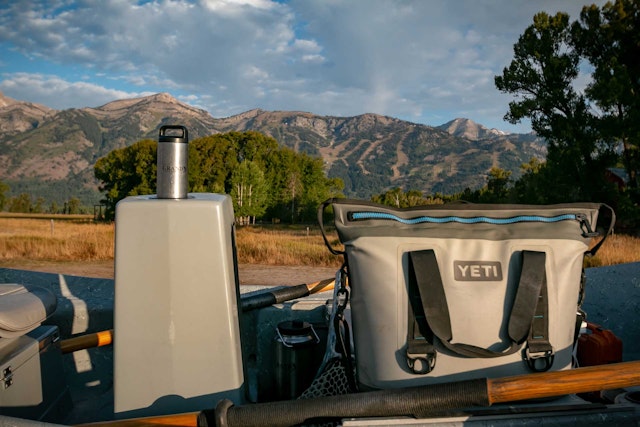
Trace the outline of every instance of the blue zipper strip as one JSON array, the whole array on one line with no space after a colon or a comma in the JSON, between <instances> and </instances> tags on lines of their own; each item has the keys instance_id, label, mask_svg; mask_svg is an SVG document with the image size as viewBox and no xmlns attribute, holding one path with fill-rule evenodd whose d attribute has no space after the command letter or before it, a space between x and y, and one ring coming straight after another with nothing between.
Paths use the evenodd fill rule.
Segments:
<instances>
[{"instance_id":1,"label":"blue zipper strip","mask_svg":"<svg viewBox=\"0 0 640 427\"><path fill-rule=\"evenodd\" d=\"M408 219L405 219L392 214L381 212L373 212L352 212L350 216L354 220L390 220L410 225L425 223L449 223L453 222L467 224L486 223L499 225L523 222L536 222L551 223L568 220L578 220L577 214L564 214L551 217L547 217L534 215L523 215L507 218L492 218L483 216L477 217L459 217L455 216L439 217L422 216Z\"/></svg>"}]
</instances>

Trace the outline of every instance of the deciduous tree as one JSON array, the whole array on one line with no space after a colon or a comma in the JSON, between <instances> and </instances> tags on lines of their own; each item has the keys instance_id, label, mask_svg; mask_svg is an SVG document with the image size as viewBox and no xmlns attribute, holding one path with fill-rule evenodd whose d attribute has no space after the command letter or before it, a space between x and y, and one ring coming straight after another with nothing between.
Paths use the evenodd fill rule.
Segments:
<instances>
[{"instance_id":1,"label":"deciduous tree","mask_svg":"<svg viewBox=\"0 0 640 427\"><path fill-rule=\"evenodd\" d=\"M0 182L0 211L4 210L7 199L7 194L8 194L10 190L9 186L1 181Z\"/></svg>"},{"instance_id":2,"label":"deciduous tree","mask_svg":"<svg viewBox=\"0 0 640 427\"><path fill-rule=\"evenodd\" d=\"M260 217L266 212L268 193L263 171L253 161L245 160L238 165L232 173L231 180L231 190L230 194L233 200L234 212L237 218L247 219L244 223L249 223L248 218L253 218L254 223L256 217Z\"/></svg>"},{"instance_id":3,"label":"deciduous tree","mask_svg":"<svg viewBox=\"0 0 640 427\"><path fill-rule=\"evenodd\" d=\"M115 218L115 207L117 202L127 196L149 194L154 194L156 187L156 173L157 163L156 159L157 143L151 140L142 140L126 148L114 150L104 157L99 159L94 166L94 176L101 181L100 191L105 192L105 219L111 219Z\"/></svg>"},{"instance_id":4,"label":"deciduous tree","mask_svg":"<svg viewBox=\"0 0 640 427\"><path fill-rule=\"evenodd\" d=\"M343 187L340 180L326 178L322 160L297 153L286 147L280 147L275 139L256 132L230 132L197 139L189 143L189 191L227 193L233 196L237 216L261 217L265 215L293 221L310 221L314 219L317 206L328 197L339 195ZM106 219L113 219L116 202L127 196L141 194L151 194L155 192L156 174L156 142L146 139L126 148L115 150L97 162L94 169L95 177L102 181L101 191L105 191Z\"/></svg>"}]
</instances>

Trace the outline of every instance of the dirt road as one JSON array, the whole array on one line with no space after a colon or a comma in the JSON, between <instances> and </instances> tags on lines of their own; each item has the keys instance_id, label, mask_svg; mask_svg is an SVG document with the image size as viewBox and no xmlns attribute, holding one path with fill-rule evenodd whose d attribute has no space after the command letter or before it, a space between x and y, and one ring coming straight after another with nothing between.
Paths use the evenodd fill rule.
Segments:
<instances>
[{"instance_id":1,"label":"dirt road","mask_svg":"<svg viewBox=\"0 0 640 427\"><path fill-rule=\"evenodd\" d=\"M330 267L284 266L240 264L239 269L239 279L241 285L294 285L304 283L310 283L335 276L336 268ZM0 262L0 267L13 269L54 273L77 276L114 279L114 268L113 261L83 262L71 262L65 263L57 262L21 260L19 261L8 261Z\"/></svg>"}]
</instances>

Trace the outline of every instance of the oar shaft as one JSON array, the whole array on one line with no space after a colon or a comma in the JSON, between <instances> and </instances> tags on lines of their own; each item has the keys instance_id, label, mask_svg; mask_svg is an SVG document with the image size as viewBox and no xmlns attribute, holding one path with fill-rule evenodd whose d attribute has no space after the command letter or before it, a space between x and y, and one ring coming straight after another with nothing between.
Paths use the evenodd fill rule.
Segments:
<instances>
[{"instance_id":1,"label":"oar shaft","mask_svg":"<svg viewBox=\"0 0 640 427\"><path fill-rule=\"evenodd\" d=\"M243 312L265 307L303 297L312 294L333 289L334 283L334 279L325 279L320 281L308 284L303 284L267 291L246 297L242 297L240 303ZM60 341L60 347L63 354L71 353L80 350L107 345L111 344L113 339L113 329L71 338Z\"/></svg>"},{"instance_id":2,"label":"oar shaft","mask_svg":"<svg viewBox=\"0 0 640 427\"><path fill-rule=\"evenodd\" d=\"M488 391L490 404L550 397L603 390L636 386L640 385L640 361L635 361L586 367L574 369L493 379L488 379Z\"/></svg>"},{"instance_id":3,"label":"oar shaft","mask_svg":"<svg viewBox=\"0 0 640 427\"><path fill-rule=\"evenodd\" d=\"M243 312L249 311L270 306L271 305L284 302L303 297L319 292L332 289L334 285L334 279L327 279L309 284L303 284L285 287L277 289L264 291L254 295L241 297L241 307Z\"/></svg>"}]
</instances>

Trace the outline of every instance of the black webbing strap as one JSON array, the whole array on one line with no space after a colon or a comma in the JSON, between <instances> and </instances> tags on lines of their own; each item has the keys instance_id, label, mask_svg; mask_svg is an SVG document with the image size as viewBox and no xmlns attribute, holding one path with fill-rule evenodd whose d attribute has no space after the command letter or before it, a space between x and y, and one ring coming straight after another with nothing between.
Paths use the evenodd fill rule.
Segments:
<instances>
[{"instance_id":1,"label":"black webbing strap","mask_svg":"<svg viewBox=\"0 0 640 427\"><path fill-rule=\"evenodd\" d=\"M546 277L545 273L541 285L536 306L527 340L526 356L525 359L530 369L537 372L543 372L548 370L553 363L554 357L553 348L549 340L548 297L548 291Z\"/></svg>"},{"instance_id":2,"label":"black webbing strap","mask_svg":"<svg viewBox=\"0 0 640 427\"><path fill-rule=\"evenodd\" d=\"M548 328L548 320L546 314L548 310L548 303L546 293L545 252L523 251L522 270L520 280L509 319L508 328L509 337L511 342L507 348L501 351L495 351L467 344L457 343L451 343L452 337L450 317L441 277L434 251L430 250L409 252L410 260L410 266L419 290L420 298L430 329L446 348L459 355L468 357L485 358L499 357L515 353L529 337L534 316L543 315L536 318L537 322L536 327L538 332ZM548 340L548 331L533 341L542 345L544 339ZM544 352L551 351L550 346ZM540 353L535 352L534 357ZM539 297L544 294L543 298ZM541 307L537 308L540 303Z\"/></svg>"},{"instance_id":3,"label":"black webbing strap","mask_svg":"<svg viewBox=\"0 0 640 427\"><path fill-rule=\"evenodd\" d=\"M346 271L346 263L340 268L340 286L337 291L337 306L333 325L335 332L336 339L335 350L341 355L341 359L344 367L348 386L350 392L357 392L358 388L353 367L351 351L351 338L349 325L345 318L344 311L348 303L349 297L349 291L346 284L348 275Z\"/></svg>"},{"instance_id":4,"label":"black webbing strap","mask_svg":"<svg viewBox=\"0 0 640 427\"><path fill-rule=\"evenodd\" d=\"M522 344L526 339L532 327L537 312L544 313L544 318L535 323L539 324L547 320L548 306L546 287L546 271L545 267L546 255L544 252L522 251L522 269L514 303L511 311L508 329L508 333L511 340L518 344ZM544 289L544 297L541 297L541 293ZM545 336L549 335L545 332Z\"/></svg>"},{"instance_id":5,"label":"black webbing strap","mask_svg":"<svg viewBox=\"0 0 640 427\"><path fill-rule=\"evenodd\" d=\"M408 309L407 341L406 352L406 359L407 365L412 372L416 374L426 374L432 371L435 366L437 353L434 345L433 337L433 333L428 325L422 304L419 289L415 279L415 275L410 274L408 284L408 296L409 300ZM409 263L413 262L410 257Z\"/></svg>"}]
</instances>

